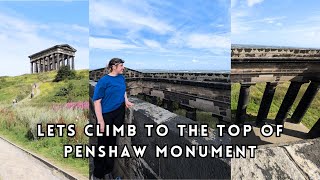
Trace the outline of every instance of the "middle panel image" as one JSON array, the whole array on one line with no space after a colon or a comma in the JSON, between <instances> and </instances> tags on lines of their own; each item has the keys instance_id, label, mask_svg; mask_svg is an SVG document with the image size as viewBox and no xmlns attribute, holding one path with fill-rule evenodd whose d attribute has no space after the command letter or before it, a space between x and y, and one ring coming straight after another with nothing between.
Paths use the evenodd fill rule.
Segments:
<instances>
[{"instance_id":1,"label":"middle panel image","mask_svg":"<svg viewBox=\"0 0 320 180\"><path fill-rule=\"evenodd\" d=\"M215 124L229 124L231 120L230 99L230 51L231 47L230 38L230 1L213 1L209 0L185 1L151 1L90 1L89 12L90 36L89 40L90 54L90 121L94 126L95 137L90 137L90 145L95 147L95 155L90 160L90 177L102 179L120 178L124 179L167 179L230 178L230 159L223 156L223 146L231 144L231 139L228 135L219 136Z\"/></svg>"}]
</instances>

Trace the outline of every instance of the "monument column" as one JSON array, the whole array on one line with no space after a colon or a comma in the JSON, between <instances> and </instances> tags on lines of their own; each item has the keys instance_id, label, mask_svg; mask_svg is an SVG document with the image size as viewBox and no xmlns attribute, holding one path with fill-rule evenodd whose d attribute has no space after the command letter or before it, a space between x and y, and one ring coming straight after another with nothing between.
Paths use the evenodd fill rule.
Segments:
<instances>
[{"instance_id":1,"label":"monument column","mask_svg":"<svg viewBox=\"0 0 320 180\"><path fill-rule=\"evenodd\" d=\"M53 67L52 59L52 55L49 55L49 70L50 72L53 68L52 65Z\"/></svg>"},{"instance_id":2,"label":"monument column","mask_svg":"<svg viewBox=\"0 0 320 180\"><path fill-rule=\"evenodd\" d=\"M74 70L74 56L72 56L71 59L72 70Z\"/></svg>"},{"instance_id":3,"label":"monument column","mask_svg":"<svg viewBox=\"0 0 320 180\"><path fill-rule=\"evenodd\" d=\"M68 54L67 56L67 65L69 68L70 69L71 69L69 60L70 56Z\"/></svg>"},{"instance_id":4,"label":"monument column","mask_svg":"<svg viewBox=\"0 0 320 180\"><path fill-rule=\"evenodd\" d=\"M37 59L36 64L36 71L38 74L40 70L39 65L39 59Z\"/></svg>"},{"instance_id":5,"label":"monument column","mask_svg":"<svg viewBox=\"0 0 320 180\"><path fill-rule=\"evenodd\" d=\"M278 112L275 120L277 125L283 125L288 113L288 112L291 108L294 102L302 84L304 83L302 82L291 82L291 83L283 100L279 110Z\"/></svg>"},{"instance_id":6,"label":"monument column","mask_svg":"<svg viewBox=\"0 0 320 180\"><path fill-rule=\"evenodd\" d=\"M60 62L61 58L60 60L60 54L57 54L57 70L61 69L60 68Z\"/></svg>"},{"instance_id":7,"label":"monument column","mask_svg":"<svg viewBox=\"0 0 320 180\"><path fill-rule=\"evenodd\" d=\"M40 72L43 72L42 62L42 58L40 58L39 64L40 62L39 66L40 64Z\"/></svg>"},{"instance_id":8,"label":"monument column","mask_svg":"<svg viewBox=\"0 0 320 180\"><path fill-rule=\"evenodd\" d=\"M311 82L308 87L298 105L293 114L291 118L292 119L294 123L300 123L307 110L312 102L318 91L320 86L320 82Z\"/></svg>"},{"instance_id":9,"label":"monument column","mask_svg":"<svg viewBox=\"0 0 320 180\"><path fill-rule=\"evenodd\" d=\"M275 83L267 82L265 90L261 101L260 106L257 117L256 122L258 124L259 124L264 120L267 118L274 95L277 84L278 83Z\"/></svg>"},{"instance_id":10,"label":"monument column","mask_svg":"<svg viewBox=\"0 0 320 180\"><path fill-rule=\"evenodd\" d=\"M249 100L250 86L253 84L249 84L245 83L246 84L241 84L241 86L240 90L238 103L236 115L236 124L243 124L246 116L246 110Z\"/></svg>"},{"instance_id":11,"label":"monument column","mask_svg":"<svg viewBox=\"0 0 320 180\"><path fill-rule=\"evenodd\" d=\"M31 74L33 74L33 62L31 62Z\"/></svg>"}]
</instances>

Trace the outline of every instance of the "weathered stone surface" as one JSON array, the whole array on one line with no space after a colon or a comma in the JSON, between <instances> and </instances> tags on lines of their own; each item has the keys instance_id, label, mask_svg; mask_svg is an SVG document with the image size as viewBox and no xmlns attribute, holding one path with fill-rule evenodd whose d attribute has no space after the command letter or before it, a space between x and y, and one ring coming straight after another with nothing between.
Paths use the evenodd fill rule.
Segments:
<instances>
[{"instance_id":1,"label":"weathered stone surface","mask_svg":"<svg viewBox=\"0 0 320 180\"><path fill-rule=\"evenodd\" d=\"M176 125L179 124L197 124L197 123L186 118L179 116L152 104L144 102L135 98L129 98L135 105L132 110L132 123L136 125L138 134L134 137L131 138L131 144L137 144L149 145L143 158L132 160L135 161L135 166L122 166L127 172L131 168L135 169L136 173L134 174L140 174L139 176L129 177L128 178L153 178L211 178L230 178L230 159L220 158L222 159L209 157L205 158L186 158L182 157L178 158L174 158L170 156L167 158L155 158L155 146L158 145L161 147L168 144L168 148L174 145L179 145L181 146L195 144L195 145L204 144L212 144L216 145L225 144L230 144L231 139L228 136L221 138L217 136L216 132L210 129L210 137L179 137L179 131ZM159 137L155 134L151 137L147 137L147 133L144 127L145 124L151 124L155 125L162 124L166 124L169 129L168 135L164 137Z\"/></svg>"},{"instance_id":2,"label":"weathered stone surface","mask_svg":"<svg viewBox=\"0 0 320 180\"><path fill-rule=\"evenodd\" d=\"M231 161L231 165L232 179L320 179L320 154L319 150L320 144L320 139L314 139L312 140L305 140L293 143L280 145L273 145L261 146L256 150L256 154L255 158L241 158L237 159L233 158Z\"/></svg>"}]
</instances>

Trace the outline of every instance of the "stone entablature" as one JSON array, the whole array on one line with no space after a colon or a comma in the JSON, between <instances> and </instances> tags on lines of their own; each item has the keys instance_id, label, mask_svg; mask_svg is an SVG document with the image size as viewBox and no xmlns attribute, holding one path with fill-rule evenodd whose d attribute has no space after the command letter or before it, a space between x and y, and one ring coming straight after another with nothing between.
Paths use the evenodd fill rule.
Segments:
<instances>
[{"instance_id":1,"label":"stone entablature","mask_svg":"<svg viewBox=\"0 0 320 180\"><path fill-rule=\"evenodd\" d=\"M319 59L320 57L320 49L302 48L295 48L275 47L265 47L261 46L255 47L248 47L242 46L238 47L236 46L232 46L231 53L231 55L233 59L252 58L258 58L256 59L265 58L277 58L277 60L282 59Z\"/></svg>"},{"instance_id":2,"label":"stone entablature","mask_svg":"<svg viewBox=\"0 0 320 180\"><path fill-rule=\"evenodd\" d=\"M259 48L251 48L242 47L240 48L232 48L233 53L231 59L232 65L231 74L231 78L233 83L239 82L242 83L275 82L279 83L289 81L294 81L307 82L310 80L320 80L320 49L287 49L281 48L275 49L265 48L267 49Z\"/></svg>"},{"instance_id":3,"label":"stone entablature","mask_svg":"<svg viewBox=\"0 0 320 180\"><path fill-rule=\"evenodd\" d=\"M136 78L141 79L141 78L148 79L152 78L153 79L162 79L188 81L199 81L204 82L202 81L209 82L220 82L229 83L230 81L230 74L228 73L175 73L174 72L170 73L145 73L137 71L132 69L126 68L125 75L128 80L132 78ZM107 72L105 68L101 68L99 69L91 70L90 73L90 79L96 81L106 74Z\"/></svg>"},{"instance_id":4,"label":"stone entablature","mask_svg":"<svg viewBox=\"0 0 320 180\"><path fill-rule=\"evenodd\" d=\"M47 49L41 51L36 53L29 56L31 65L31 73L37 73L50 71L55 70L59 70L61 66L68 66L71 68L69 69L74 69L74 60L76 49L67 44L63 44L61 45L57 45Z\"/></svg>"}]
</instances>

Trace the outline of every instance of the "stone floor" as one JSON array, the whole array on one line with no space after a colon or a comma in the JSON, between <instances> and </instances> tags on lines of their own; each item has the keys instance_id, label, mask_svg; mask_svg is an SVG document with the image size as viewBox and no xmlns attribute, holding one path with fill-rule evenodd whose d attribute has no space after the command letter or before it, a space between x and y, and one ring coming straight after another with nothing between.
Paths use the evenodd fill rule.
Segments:
<instances>
[{"instance_id":1,"label":"stone floor","mask_svg":"<svg viewBox=\"0 0 320 180\"><path fill-rule=\"evenodd\" d=\"M245 144L256 145L275 144L293 142L304 139L307 139L307 133L310 131L302 124L296 124L289 122L285 122L283 132L282 132L280 137L276 137L275 134L270 137L264 137L260 132L260 128L255 126L255 122L253 122L247 124L250 124L253 126L253 130L249 133L247 137L233 137L232 139L232 143L235 144ZM276 122L272 120L268 120L267 123L272 125Z\"/></svg>"}]
</instances>

